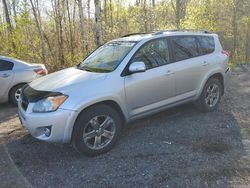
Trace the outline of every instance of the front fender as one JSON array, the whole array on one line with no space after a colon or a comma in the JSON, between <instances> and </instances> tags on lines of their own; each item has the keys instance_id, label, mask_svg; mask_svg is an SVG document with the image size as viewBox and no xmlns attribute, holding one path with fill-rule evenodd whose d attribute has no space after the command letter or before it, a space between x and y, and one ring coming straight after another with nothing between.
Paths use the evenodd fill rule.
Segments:
<instances>
[{"instance_id":1,"label":"front fender","mask_svg":"<svg viewBox=\"0 0 250 188\"><path fill-rule=\"evenodd\" d=\"M128 115L127 111L126 106L118 96L105 95L100 97L94 96L90 97L92 98L85 99L80 102L76 105L74 106L73 110L77 111L78 114L82 111L88 107L93 105L96 104L107 101L111 101L116 103L120 108L126 120L128 120Z\"/></svg>"},{"instance_id":2,"label":"front fender","mask_svg":"<svg viewBox=\"0 0 250 188\"><path fill-rule=\"evenodd\" d=\"M91 106L92 105L107 101L111 101L116 103L120 108L124 116L126 122L127 122L129 118L128 117L127 108L126 110L125 105L118 97L112 96L107 96L98 97L94 96L90 98L83 100L76 105L74 107L73 112L74 110L73 116L68 119L70 119L65 130L64 137L67 143L71 138L75 122L79 114L85 109Z\"/></svg>"}]
</instances>

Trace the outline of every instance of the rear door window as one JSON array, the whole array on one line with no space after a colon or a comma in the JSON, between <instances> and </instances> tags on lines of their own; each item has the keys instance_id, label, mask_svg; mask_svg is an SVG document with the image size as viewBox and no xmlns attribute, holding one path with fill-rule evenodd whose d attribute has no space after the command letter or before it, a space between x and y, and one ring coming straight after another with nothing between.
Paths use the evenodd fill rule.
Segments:
<instances>
[{"instance_id":1,"label":"rear door window","mask_svg":"<svg viewBox=\"0 0 250 188\"><path fill-rule=\"evenodd\" d=\"M173 54L175 61L179 61L195 57L199 56L198 43L197 45L196 38L193 36L173 36L175 37L171 37L172 44L172 48Z\"/></svg>"},{"instance_id":2,"label":"rear door window","mask_svg":"<svg viewBox=\"0 0 250 188\"><path fill-rule=\"evenodd\" d=\"M0 71L5 71L12 70L14 65L13 63L8 61L2 60L0 60Z\"/></svg>"},{"instance_id":3,"label":"rear door window","mask_svg":"<svg viewBox=\"0 0 250 188\"><path fill-rule=\"evenodd\" d=\"M215 44L214 39L212 36L197 36L198 42L199 42L200 50L200 54L203 55L209 54L214 52L215 48Z\"/></svg>"}]
</instances>

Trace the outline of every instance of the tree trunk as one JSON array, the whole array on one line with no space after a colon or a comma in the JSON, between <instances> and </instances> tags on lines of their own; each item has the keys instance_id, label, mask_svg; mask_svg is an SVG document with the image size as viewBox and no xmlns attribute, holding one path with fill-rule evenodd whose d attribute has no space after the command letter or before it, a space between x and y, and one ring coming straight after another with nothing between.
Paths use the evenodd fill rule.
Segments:
<instances>
[{"instance_id":1,"label":"tree trunk","mask_svg":"<svg viewBox=\"0 0 250 188\"><path fill-rule=\"evenodd\" d=\"M42 54L42 59L43 63L47 65L46 62L45 46L44 41L44 37L42 29L41 22L40 14L38 13L39 9L38 4L38 0L36 3L36 8L33 1L34 0L30 0L30 1L32 8L33 13L35 20L38 31L41 44Z\"/></svg>"},{"instance_id":2,"label":"tree trunk","mask_svg":"<svg viewBox=\"0 0 250 188\"><path fill-rule=\"evenodd\" d=\"M234 59L236 55L237 45L237 9L236 4L234 4L233 11L232 25L233 29L233 57Z\"/></svg>"},{"instance_id":3,"label":"tree trunk","mask_svg":"<svg viewBox=\"0 0 250 188\"><path fill-rule=\"evenodd\" d=\"M88 17L87 15L88 21L90 21L90 0L87 0L87 13Z\"/></svg>"},{"instance_id":4,"label":"tree trunk","mask_svg":"<svg viewBox=\"0 0 250 188\"><path fill-rule=\"evenodd\" d=\"M104 0L104 8L103 6L104 12L104 16L105 24L107 24L107 0Z\"/></svg>"},{"instance_id":5,"label":"tree trunk","mask_svg":"<svg viewBox=\"0 0 250 188\"><path fill-rule=\"evenodd\" d=\"M10 18L9 10L8 9L8 5L6 1L7 0L2 0L3 4L3 5L5 16L6 21L7 25L8 34L11 35L12 30L12 26Z\"/></svg>"},{"instance_id":6,"label":"tree trunk","mask_svg":"<svg viewBox=\"0 0 250 188\"><path fill-rule=\"evenodd\" d=\"M83 43L83 47L84 45L83 52L85 47L85 50L88 54L89 49L88 44L87 37L85 37L84 26L84 18L83 11L82 0L78 0L79 17L80 21L80 27Z\"/></svg>"},{"instance_id":7,"label":"tree trunk","mask_svg":"<svg viewBox=\"0 0 250 188\"><path fill-rule=\"evenodd\" d=\"M171 0L171 4L174 11L175 17L175 21L176 27L179 31L180 27L180 19L181 5L181 0Z\"/></svg>"},{"instance_id":8,"label":"tree trunk","mask_svg":"<svg viewBox=\"0 0 250 188\"><path fill-rule=\"evenodd\" d=\"M64 47L63 34L62 19L63 18L62 15L61 8L63 11L63 3L61 6L60 3L61 0L58 0L58 17L59 33L59 38L60 36L59 45L59 53L60 61L63 66L65 66L64 51Z\"/></svg>"},{"instance_id":9,"label":"tree trunk","mask_svg":"<svg viewBox=\"0 0 250 188\"><path fill-rule=\"evenodd\" d=\"M144 20L144 31L147 32L148 32L148 17L147 13L148 15L147 10L147 5L146 0L143 1L143 6Z\"/></svg>"},{"instance_id":10,"label":"tree trunk","mask_svg":"<svg viewBox=\"0 0 250 188\"><path fill-rule=\"evenodd\" d=\"M89 29L91 29L90 14L90 0L87 0L87 27L86 32L87 30L87 36L86 34L88 43L89 45L89 39L91 34L91 30ZM86 52L89 53L89 51Z\"/></svg>"},{"instance_id":11,"label":"tree trunk","mask_svg":"<svg viewBox=\"0 0 250 188\"><path fill-rule=\"evenodd\" d=\"M61 64L63 68L65 64L64 53L64 47L63 36L62 19L62 15L61 10L63 6L61 4L61 0L54 0L52 4L53 9L54 13L55 25L56 29L56 33L58 44L58 56L60 64Z\"/></svg>"},{"instance_id":12,"label":"tree trunk","mask_svg":"<svg viewBox=\"0 0 250 188\"><path fill-rule=\"evenodd\" d=\"M74 59L74 53L73 40L72 25L70 11L68 0L66 0L67 15L69 24L69 28L70 42L71 59L72 62Z\"/></svg>"},{"instance_id":13,"label":"tree trunk","mask_svg":"<svg viewBox=\"0 0 250 188\"><path fill-rule=\"evenodd\" d=\"M110 8L109 12L110 10L110 22L111 32L113 29L113 15L112 4L112 0L110 0L109 4Z\"/></svg>"},{"instance_id":14,"label":"tree trunk","mask_svg":"<svg viewBox=\"0 0 250 188\"><path fill-rule=\"evenodd\" d=\"M8 5L6 0L3 0L3 5L5 17L7 26L7 36L9 40L12 45L12 48L15 52L16 50L16 46L14 42L14 40L12 40L13 27L11 23L9 10L8 9Z\"/></svg>"},{"instance_id":15,"label":"tree trunk","mask_svg":"<svg viewBox=\"0 0 250 188\"><path fill-rule=\"evenodd\" d=\"M176 0L176 26L179 31L180 27L180 7L181 9L180 4L180 0Z\"/></svg>"},{"instance_id":16,"label":"tree trunk","mask_svg":"<svg viewBox=\"0 0 250 188\"><path fill-rule=\"evenodd\" d=\"M16 2L17 4L16 0L12 0L12 6L14 17L15 23L16 21L17 15L16 6Z\"/></svg>"},{"instance_id":17,"label":"tree trunk","mask_svg":"<svg viewBox=\"0 0 250 188\"><path fill-rule=\"evenodd\" d=\"M157 13L155 5L155 0L152 0L152 10L150 12L151 16L150 25L150 31L153 31L155 29L156 21L156 13Z\"/></svg>"},{"instance_id":18,"label":"tree trunk","mask_svg":"<svg viewBox=\"0 0 250 188\"><path fill-rule=\"evenodd\" d=\"M72 15L73 13L72 17L73 31L72 29L73 36L75 36L77 35L75 34L76 28L76 4L78 4L74 1L73 11ZM75 41L75 37L74 37L74 41Z\"/></svg>"},{"instance_id":19,"label":"tree trunk","mask_svg":"<svg viewBox=\"0 0 250 188\"><path fill-rule=\"evenodd\" d=\"M94 0L95 8L95 23L96 29L95 27L96 34L95 38L96 46L100 46L102 42L101 35L101 27L100 12L100 0Z\"/></svg>"},{"instance_id":20,"label":"tree trunk","mask_svg":"<svg viewBox=\"0 0 250 188\"><path fill-rule=\"evenodd\" d=\"M154 9L155 7L155 0L152 0L152 5Z\"/></svg>"}]
</instances>

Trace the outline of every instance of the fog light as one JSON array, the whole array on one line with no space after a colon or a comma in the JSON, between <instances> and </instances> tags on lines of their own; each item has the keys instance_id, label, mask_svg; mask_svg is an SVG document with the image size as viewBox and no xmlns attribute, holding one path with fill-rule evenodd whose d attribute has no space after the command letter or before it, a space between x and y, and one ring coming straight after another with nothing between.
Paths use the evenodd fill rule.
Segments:
<instances>
[{"instance_id":1,"label":"fog light","mask_svg":"<svg viewBox=\"0 0 250 188\"><path fill-rule=\"evenodd\" d=\"M51 127L46 127L45 126L44 131L45 136L49 137L51 133Z\"/></svg>"}]
</instances>

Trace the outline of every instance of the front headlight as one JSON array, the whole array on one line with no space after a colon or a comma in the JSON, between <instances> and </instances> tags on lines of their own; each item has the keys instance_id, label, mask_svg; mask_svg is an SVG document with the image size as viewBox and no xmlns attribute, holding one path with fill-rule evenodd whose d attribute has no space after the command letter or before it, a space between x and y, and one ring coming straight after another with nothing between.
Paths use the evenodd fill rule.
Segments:
<instances>
[{"instance_id":1,"label":"front headlight","mask_svg":"<svg viewBox=\"0 0 250 188\"><path fill-rule=\"evenodd\" d=\"M54 96L48 97L44 99L42 99L35 103L35 105L33 107L33 112L49 112L56 111L59 107L67 98L68 97L64 95L60 95L58 96Z\"/></svg>"}]
</instances>

